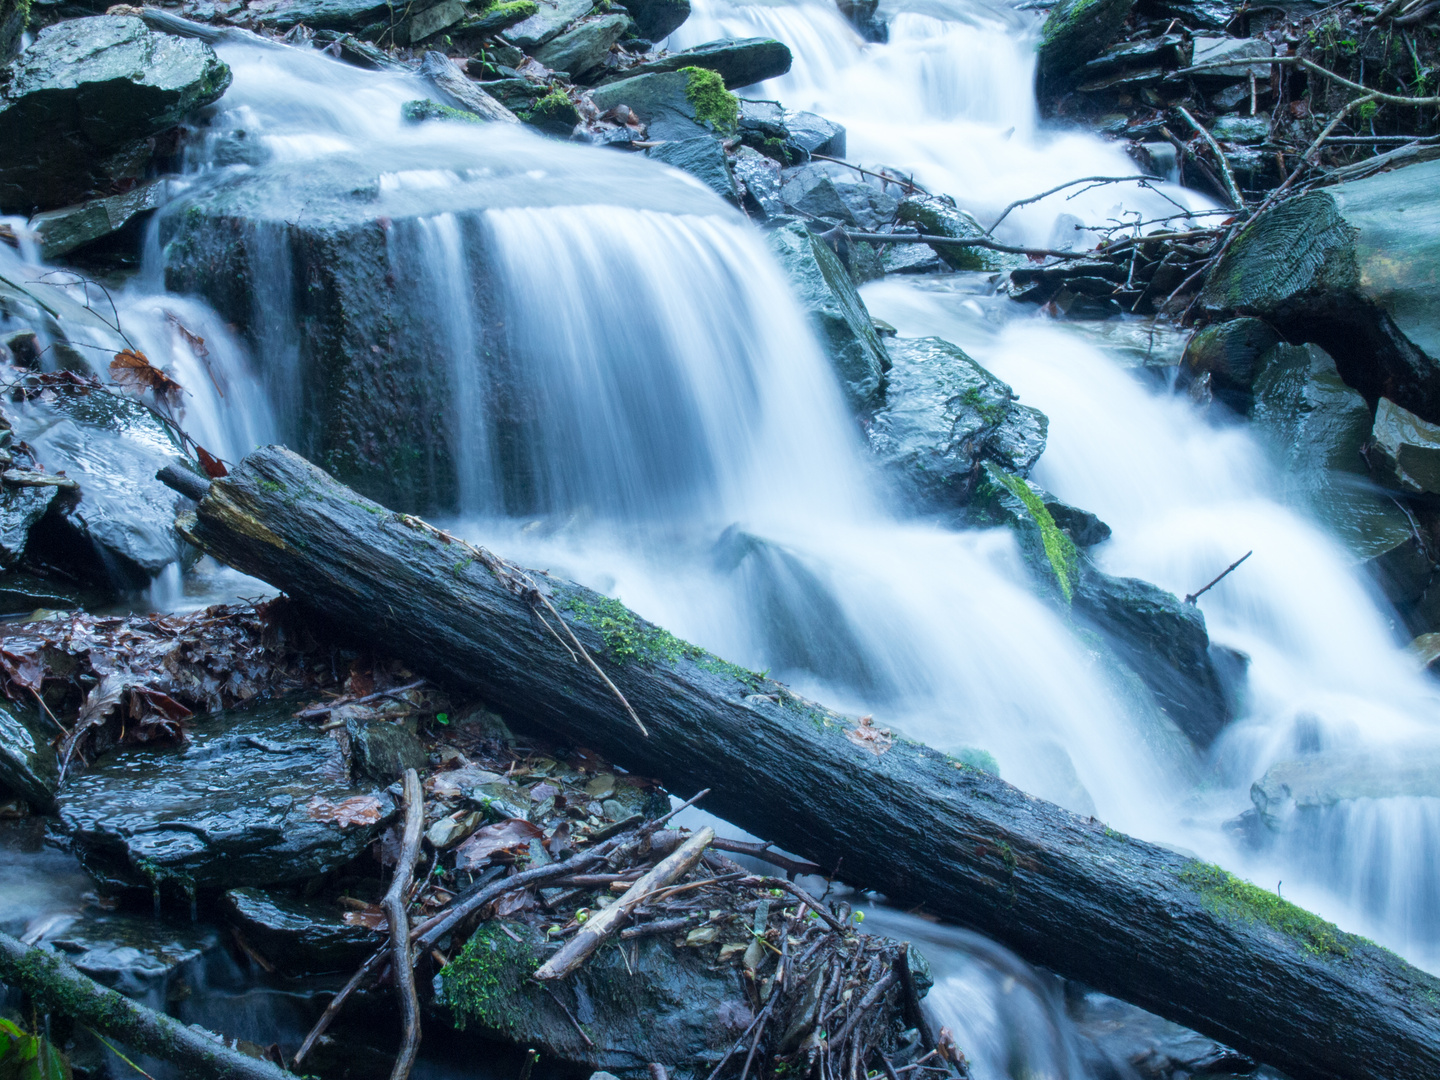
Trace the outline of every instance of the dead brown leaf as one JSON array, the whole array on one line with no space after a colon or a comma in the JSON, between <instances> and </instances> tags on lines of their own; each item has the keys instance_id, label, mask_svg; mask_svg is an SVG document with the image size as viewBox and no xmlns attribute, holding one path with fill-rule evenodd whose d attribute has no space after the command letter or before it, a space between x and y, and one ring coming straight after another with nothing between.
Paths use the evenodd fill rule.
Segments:
<instances>
[{"instance_id":1,"label":"dead brown leaf","mask_svg":"<svg viewBox=\"0 0 1440 1080\"><path fill-rule=\"evenodd\" d=\"M116 354L109 367L112 382L138 396L147 391L153 392L157 399L171 405L178 405L183 392L182 386L163 371L153 366L145 355L139 351L127 349Z\"/></svg>"},{"instance_id":2,"label":"dead brown leaf","mask_svg":"<svg viewBox=\"0 0 1440 1080\"><path fill-rule=\"evenodd\" d=\"M388 921L382 911L377 908L372 910L354 911L348 911L343 914L342 921L345 925L364 928L378 932L388 932Z\"/></svg>"},{"instance_id":3,"label":"dead brown leaf","mask_svg":"<svg viewBox=\"0 0 1440 1080\"><path fill-rule=\"evenodd\" d=\"M313 799L307 809L311 818L317 821L334 823L344 828L356 825L370 825L378 822L383 814L380 801L373 795L363 794L349 797L334 804L323 798Z\"/></svg>"},{"instance_id":4,"label":"dead brown leaf","mask_svg":"<svg viewBox=\"0 0 1440 1080\"><path fill-rule=\"evenodd\" d=\"M860 719L857 727L846 731L847 738L858 746L865 748L878 757L887 752L893 745L894 740L890 729L874 728L872 717L867 715Z\"/></svg>"},{"instance_id":5,"label":"dead brown leaf","mask_svg":"<svg viewBox=\"0 0 1440 1080\"><path fill-rule=\"evenodd\" d=\"M472 870L493 862L512 862L515 857L528 851L530 841L544 837L542 831L528 820L512 818L481 828L456 849L456 868Z\"/></svg>"},{"instance_id":6,"label":"dead brown leaf","mask_svg":"<svg viewBox=\"0 0 1440 1080\"><path fill-rule=\"evenodd\" d=\"M200 464L207 477L211 479L217 479L228 475L228 470L224 463L212 455L204 448L197 444L196 449Z\"/></svg>"}]
</instances>

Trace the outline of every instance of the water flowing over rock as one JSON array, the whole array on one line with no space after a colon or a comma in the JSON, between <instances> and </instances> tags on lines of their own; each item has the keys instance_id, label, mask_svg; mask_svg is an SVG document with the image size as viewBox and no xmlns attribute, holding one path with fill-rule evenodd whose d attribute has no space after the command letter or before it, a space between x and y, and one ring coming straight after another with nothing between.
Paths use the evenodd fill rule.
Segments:
<instances>
[{"instance_id":1,"label":"water flowing over rock","mask_svg":"<svg viewBox=\"0 0 1440 1080\"><path fill-rule=\"evenodd\" d=\"M1429 746L1402 747L1386 753L1357 754L1349 751L1321 753L1275 764L1251 787L1251 799L1264 824L1274 832L1292 831L1301 824L1298 816L1350 801L1405 797L1440 797L1440 759Z\"/></svg>"},{"instance_id":2,"label":"water flowing over rock","mask_svg":"<svg viewBox=\"0 0 1440 1080\"><path fill-rule=\"evenodd\" d=\"M1037 78L1044 96L1064 86L1073 75L1112 42L1134 6L1135 0L1062 0L1050 12L1045 22L1038 50Z\"/></svg>"},{"instance_id":3,"label":"water flowing over rock","mask_svg":"<svg viewBox=\"0 0 1440 1080\"><path fill-rule=\"evenodd\" d=\"M982 460L992 460L1009 473L1025 477L1044 450L1048 421L1040 411L1017 403L1013 391L956 347L938 338L893 339L886 346L892 365L886 377L884 401L867 430L870 444L879 461L896 473L922 507L953 511L969 502Z\"/></svg>"},{"instance_id":4,"label":"water flowing over rock","mask_svg":"<svg viewBox=\"0 0 1440 1080\"><path fill-rule=\"evenodd\" d=\"M269 891L251 887L241 887L225 891L220 903L232 922L265 958L288 972L297 973L310 972L349 971L363 961L380 940L374 931L363 926L346 924L337 905L294 897L279 891Z\"/></svg>"},{"instance_id":5,"label":"water flowing over rock","mask_svg":"<svg viewBox=\"0 0 1440 1080\"><path fill-rule=\"evenodd\" d=\"M1440 318L1436 317L1433 296L1440 255L1440 208L1431 196L1440 179L1440 162L1426 162L1365 179L1315 190L1280 203L1248 225L1212 274L1200 301L1213 314L1232 312L1261 316L1290 340L1317 343L1333 356L1343 378L1373 405L1384 396L1429 422L1440 422Z\"/></svg>"},{"instance_id":6,"label":"water flowing over rock","mask_svg":"<svg viewBox=\"0 0 1440 1080\"><path fill-rule=\"evenodd\" d=\"M230 83L230 69L202 42L154 33L132 15L75 19L47 27L12 64L0 104L0 209L10 212L50 209L81 201L94 195L108 195L143 175L154 150L145 140L179 123L188 113L219 98Z\"/></svg>"},{"instance_id":7,"label":"water flowing over rock","mask_svg":"<svg viewBox=\"0 0 1440 1080\"><path fill-rule=\"evenodd\" d=\"M793 221L773 230L769 235L770 246L784 268L801 303L808 313L853 407L871 410L879 405L890 360L865 307L846 270L833 251L801 222Z\"/></svg>"},{"instance_id":8,"label":"water flowing over rock","mask_svg":"<svg viewBox=\"0 0 1440 1080\"><path fill-rule=\"evenodd\" d=\"M344 755L334 737L292 719L293 707L282 700L218 713L194 722L182 747L130 746L113 752L67 784L59 799L60 820L83 852L88 867L99 876L133 886L162 887L167 881L183 888L220 888L301 881L338 868L364 850L393 811L393 801L383 789L352 785Z\"/></svg>"}]
</instances>

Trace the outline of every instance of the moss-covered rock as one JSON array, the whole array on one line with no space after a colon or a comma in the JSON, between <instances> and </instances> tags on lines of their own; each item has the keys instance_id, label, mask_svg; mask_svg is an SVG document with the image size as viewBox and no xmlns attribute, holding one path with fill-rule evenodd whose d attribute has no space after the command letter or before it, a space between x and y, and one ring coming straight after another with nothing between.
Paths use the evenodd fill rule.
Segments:
<instances>
[{"instance_id":1,"label":"moss-covered rock","mask_svg":"<svg viewBox=\"0 0 1440 1080\"><path fill-rule=\"evenodd\" d=\"M721 76L727 88L735 89L784 75L790 70L793 60L790 48L780 41L769 38L730 39L726 38L666 55L630 69L632 74L677 71L687 67L697 67L712 70Z\"/></svg>"},{"instance_id":2,"label":"moss-covered rock","mask_svg":"<svg viewBox=\"0 0 1440 1080\"><path fill-rule=\"evenodd\" d=\"M896 220L913 226L923 234L961 239L969 239L984 236L984 230L970 214L960 210L947 200L935 196L913 195L901 200L896 210ZM988 271L1009 269L1024 262L1023 257L1011 256L978 247L964 248L938 245L932 250L951 270Z\"/></svg>"},{"instance_id":3,"label":"moss-covered rock","mask_svg":"<svg viewBox=\"0 0 1440 1080\"><path fill-rule=\"evenodd\" d=\"M1007 475L1026 476L1044 450L1048 420L1040 411L1017 403L1013 391L954 345L935 337L915 339L894 338L886 346L892 365L887 376L884 403L867 429L872 451L926 510L955 511L963 507L970 497L981 460L994 460Z\"/></svg>"},{"instance_id":4,"label":"moss-covered rock","mask_svg":"<svg viewBox=\"0 0 1440 1080\"><path fill-rule=\"evenodd\" d=\"M1135 0L1061 0L1047 15L1038 49L1037 79L1043 94L1053 94L1065 88L1085 64L1096 57L1115 40L1134 6Z\"/></svg>"}]
</instances>

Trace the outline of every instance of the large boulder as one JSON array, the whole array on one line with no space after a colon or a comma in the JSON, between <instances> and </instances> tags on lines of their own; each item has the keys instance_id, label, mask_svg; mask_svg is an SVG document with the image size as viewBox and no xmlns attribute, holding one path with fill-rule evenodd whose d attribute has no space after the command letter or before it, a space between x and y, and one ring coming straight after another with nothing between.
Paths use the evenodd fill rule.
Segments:
<instances>
[{"instance_id":1,"label":"large boulder","mask_svg":"<svg viewBox=\"0 0 1440 1080\"><path fill-rule=\"evenodd\" d=\"M1048 12L1038 49L1037 78L1043 93L1052 94L1069 85L1085 65L1115 40L1135 4L1135 0L1062 0Z\"/></svg>"},{"instance_id":2,"label":"large boulder","mask_svg":"<svg viewBox=\"0 0 1440 1080\"><path fill-rule=\"evenodd\" d=\"M688 172L728 201L738 204L739 200L734 177L720 140L709 136L699 136L689 139L665 141L644 151L647 157Z\"/></svg>"},{"instance_id":3,"label":"large boulder","mask_svg":"<svg viewBox=\"0 0 1440 1080\"><path fill-rule=\"evenodd\" d=\"M621 105L629 107L646 127L649 140L678 140L719 133L730 134L738 121L738 101L726 91L718 78L707 70L692 66L678 71L637 75L604 85L592 92L593 104L603 112Z\"/></svg>"},{"instance_id":4,"label":"large boulder","mask_svg":"<svg viewBox=\"0 0 1440 1080\"><path fill-rule=\"evenodd\" d=\"M129 191L34 215L28 224L40 244L42 259L51 260L143 221L164 200L166 181L159 179L137 184Z\"/></svg>"},{"instance_id":5,"label":"large boulder","mask_svg":"<svg viewBox=\"0 0 1440 1080\"><path fill-rule=\"evenodd\" d=\"M179 123L188 113L219 98L230 83L230 70L206 43L152 32L139 17L100 16L70 20L45 28L11 65L0 100L0 210L11 213L56 208L111 194L143 175L154 150L146 140Z\"/></svg>"},{"instance_id":6,"label":"large boulder","mask_svg":"<svg viewBox=\"0 0 1440 1080\"><path fill-rule=\"evenodd\" d=\"M800 222L792 220L768 233L769 245L785 271L799 302L807 312L851 406L861 412L878 408L883 400L885 374L891 363L869 314L850 277L834 251Z\"/></svg>"},{"instance_id":7,"label":"large boulder","mask_svg":"<svg viewBox=\"0 0 1440 1080\"><path fill-rule=\"evenodd\" d=\"M895 212L896 220L915 227L923 235L942 236L957 239L971 239L985 236L984 228L970 214L957 208L949 199L925 195L911 195L900 201ZM978 247L954 247L939 245L934 248L935 254L952 270L988 271L1006 269L1020 262L1019 258Z\"/></svg>"},{"instance_id":8,"label":"large boulder","mask_svg":"<svg viewBox=\"0 0 1440 1080\"><path fill-rule=\"evenodd\" d=\"M728 88L733 89L750 85L786 74L792 66L792 51L782 42L768 38L723 39L669 54L631 69L630 74L675 71L691 66L704 68L718 72Z\"/></svg>"},{"instance_id":9,"label":"large boulder","mask_svg":"<svg viewBox=\"0 0 1440 1080\"><path fill-rule=\"evenodd\" d=\"M245 15L252 23L284 30L300 24L315 30L357 30L377 21L390 21L392 6L384 0L256 0L246 6Z\"/></svg>"},{"instance_id":10,"label":"large boulder","mask_svg":"<svg viewBox=\"0 0 1440 1080\"><path fill-rule=\"evenodd\" d=\"M1341 376L1374 406L1383 396L1432 423L1440 423L1440 311L1433 300L1440 285L1440 202L1433 195L1440 183L1440 161L1431 161L1308 193L1283 201L1246 226L1212 274L1199 302L1213 316L1248 314L1265 319L1290 341L1317 343L1333 357Z\"/></svg>"},{"instance_id":11,"label":"large boulder","mask_svg":"<svg viewBox=\"0 0 1440 1080\"><path fill-rule=\"evenodd\" d=\"M640 207L662 213L713 214L722 209L712 193L639 159L538 140L513 124L411 126L363 158L344 155L301 162L279 161L220 178L165 206L158 224L170 289L200 295L248 338L257 368L282 412L287 442L332 474L393 509L420 512L457 510L461 469L488 469L480 454L516 454L534 405L505 388L524 378L510 367L501 253L484 213L490 209L592 205L601 189L609 206ZM387 187L380 177L412 171L418 159L449 171L451 186ZM526 505L534 496L519 468L493 472L509 505ZM453 261L438 264L435 230L451 229ZM475 436L477 412L495 425ZM455 320L435 318L437 304L453 311ZM472 437L496 449L466 451ZM468 393L474 409L461 416L461 402Z\"/></svg>"},{"instance_id":12,"label":"large boulder","mask_svg":"<svg viewBox=\"0 0 1440 1080\"><path fill-rule=\"evenodd\" d=\"M352 785L345 756L335 737L293 718L294 703L283 701L249 705L191 721L186 740L179 746L135 745L119 748L70 781L57 800L61 825L81 850L86 866L100 877L125 884L159 888L169 881L185 890L267 885L308 880L340 867L363 852L395 810L393 801L383 787Z\"/></svg>"},{"instance_id":13,"label":"large boulder","mask_svg":"<svg viewBox=\"0 0 1440 1080\"><path fill-rule=\"evenodd\" d=\"M1025 477L1044 450L1048 420L1040 411L1017 403L1013 391L958 348L940 338L892 339L886 345L892 365L886 379L885 402L868 427L869 442L878 460L897 475L901 483L926 510L953 511L967 503L979 475L979 462L991 459L1009 473Z\"/></svg>"}]
</instances>

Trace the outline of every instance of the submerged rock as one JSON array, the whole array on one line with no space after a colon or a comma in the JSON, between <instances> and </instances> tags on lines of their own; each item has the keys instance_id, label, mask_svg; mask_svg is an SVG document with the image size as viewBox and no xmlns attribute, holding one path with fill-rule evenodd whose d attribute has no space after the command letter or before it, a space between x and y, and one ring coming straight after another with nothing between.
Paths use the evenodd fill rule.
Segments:
<instances>
[{"instance_id":1,"label":"submerged rock","mask_svg":"<svg viewBox=\"0 0 1440 1080\"><path fill-rule=\"evenodd\" d=\"M1440 317L1433 299L1440 258L1440 205L1432 196L1440 180L1440 161L1431 161L1314 191L1283 201L1247 225L1212 273L1199 302L1214 316L1232 313L1255 315L1274 325L1287 340L1318 344L1333 357L1341 376L1373 406L1384 396L1428 422L1440 423Z\"/></svg>"},{"instance_id":2,"label":"submerged rock","mask_svg":"<svg viewBox=\"0 0 1440 1080\"><path fill-rule=\"evenodd\" d=\"M852 407L859 410L877 409L883 400L883 382L891 363L863 302L840 260L824 242L812 235L802 222L792 221L770 232L768 239L801 304L805 308Z\"/></svg>"},{"instance_id":3,"label":"submerged rock","mask_svg":"<svg viewBox=\"0 0 1440 1080\"><path fill-rule=\"evenodd\" d=\"M1440 757L1432 747L1403 747L1390 754L1347 751L1324 752L1275 764L1251 788L1251 799L1263 823L1273 831L1287 831L1300 823L1298 815L1355 800L1406 797L1440 797Z\"/></svg>"},{"instance_id":4,"label":"submerged rock","mask_svg":"<svg viewBox=\"0 0 1440 1080\"><path fill-rule=\"evenodd\" d=\"M191 987L203 985L203 959L218 950L220 943L216 930L202 925L177 926L151 918L119 913L87 913L46 935L43 941L60 952L84 974L129 996L158 1002L162 1008L167 1000L184 998Z\"/></svg>"},{"instance_id":5,"label":"submerged rock","mask_svg":"<svg viewBox=\"0 0 1440 1080\"><path fill-rule=\"evenodd\" d=\"M268 885L304 880L340 867L362 852L394 810L393 800L382 788L352 785L340 746L333 737L292 717L293 707L285 701L254 704L194 720L183 746L135 745L116 750L70 781L58 800L60 822L82 851L87 867L99 876L133 886L175 884L185 889Z\"/></svg>"},{"instance_id":6,"label":"submerged rock","mask_svg":"<svg viewBox=\"0 0 1440 1080\"><path fill-rule=\"evenodd\" d=\"M293 897L282 892L243 887L224 892L220 905L248 943L270 962L289 973L323 972L354 969L373 950L380 939L373 930L344 923L342 911L335 904Z\"/></svg>"},{"instance_id":7,"label":"submerged rock","mask_svg":"<svg viewBox=\"0 0 1440 1080\"><path fill-rule=\"evenodd\" d=\"M25 213L78 203L141 177L154 151L147 139L178 124L187 114L218 99L230 83L230 71L208 44L153 32L136 16L100 16L60 22L44 29L10 66L0 102L0 211Z\"/></svg>"},{"instance_id":8,"label":"submerged rock","mask_svg":"<svg viewBox=\"0 0 1440 1080\"><path fill-rule=\"evenodd\" d=\"M895 474L925 509L954 511L968 503L983 460L993 460L1008 473L1026 476L1044 450L1048 420L1039 410L1018 404L1010 387L984 369L959 348L937 337L913 339L893 338L887 346L892 365L887 375L884 402L868 429L869 443L878 460Z\"/></svg>"}]
</instances>

